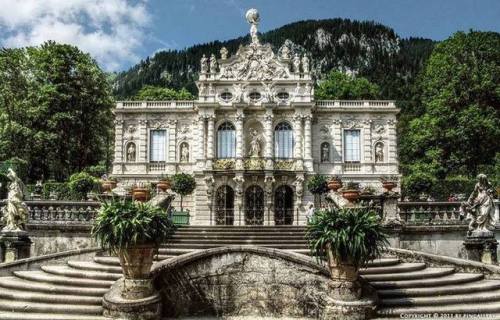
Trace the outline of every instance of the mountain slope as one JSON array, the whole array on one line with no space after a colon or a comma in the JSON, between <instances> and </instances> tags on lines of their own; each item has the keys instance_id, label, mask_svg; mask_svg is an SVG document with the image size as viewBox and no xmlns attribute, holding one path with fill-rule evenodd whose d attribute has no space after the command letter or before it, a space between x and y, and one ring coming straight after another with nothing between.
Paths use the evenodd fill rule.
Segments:
<instances>
[{"instance_id":1,"label":"mountain slope","mask_svg":"<svg viewBox=\"0 0 500 320\"><path fill-rule=\"evenodd\" d=\"M312 70L318 80L331 69L338 69L363 75L381 86L383 97L389 99L407 99L408 90L432 50L435 43L431 40L413 38L401 40L392 29L377 23L353 21L346 19L329 19L325 20L311 20L295 22L260 35L261 41L270 43L276 52L285 41L289 41L293 51L310 53L313 63ZM129 70L118 74L114 83L115 95L119 98L131 97L144 85L148 84L180 88L184 87L196 94L194 82L198 75L200 58L204 54L209 55L214 52L219 57L219 51L224 45L231 54L235 53L240 44L248 43L250 39L246 36L226 41L216 41L191 47L178 51L163 51L145 59Z\"/></svg>"}]
</instances>

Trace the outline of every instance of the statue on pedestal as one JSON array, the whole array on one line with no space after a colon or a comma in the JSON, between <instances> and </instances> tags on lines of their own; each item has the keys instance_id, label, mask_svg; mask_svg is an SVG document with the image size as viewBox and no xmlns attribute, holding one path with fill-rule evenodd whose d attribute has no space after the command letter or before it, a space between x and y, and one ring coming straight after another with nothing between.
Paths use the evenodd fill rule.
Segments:
<instances>
[{"instance_id":1,"label":"statue on pedestal","mask_svg":"<svg viewBox=\"0 0 500 320\"><path fill-rule=\"evenodd\" d=\"M9 167L7 176L11 182L10 181L6 206L2 210L2 221L5 225L2 231L21 231L25 230L25 226L27 221L29 211L27 205L23 202L25 186L21 180L13 170Z\"/></svg>"},{"instance_id":2,"label":"statue on pedestal","mask_svg":"<svg viewBox=\"0 0 500 320\"><path fill-rule=\"evenodd\" d=\"M257 36L258 31L257 27L259 22L260 22L260 17L259 12L255 9L252 8L247 11L245 16L248 23L251 24L250 33L251 40L253 45L258 45L259 43L258 34Z\"/></svg>"},{"instance_id":3,"label":"statue on pedestal","mask_svg":"<svg viewBox=\"0 0 500 320\"><path fill-rule=\"evenodd\" d=\"M251 135L252 137L250 143L250 156L256 158L260 157L261 149L260 142L260 138L257 130L256 129L252 129L251 131Z\"/></svg>"},{"instance_id":4,"label":"statue on pedestal","mask_svg":"<svg viewBox=\"0 0 500 320\"><path fill-rule=\"evenodd\" d=\"M470 220L468 234L479 233L483 233L487 234L491 233L495 226L496 220L493 199L493 189L485 174L479 174L477 177L477 182L472 193L466 202L462 202L460 210L462 219L465 215L466 220Z\"/></svg>"},{"instance_id":5,"label":"statue on pedestal","mask_svg":"<svg viewBox=\"0 0 500 320\"><path fill-rule=\"evenodd\" d=\"M201 67L201 73L204 74L202 73L207 73L208 71L208 60L204 53L200 61Z\"/></svg>"}]
</instances>

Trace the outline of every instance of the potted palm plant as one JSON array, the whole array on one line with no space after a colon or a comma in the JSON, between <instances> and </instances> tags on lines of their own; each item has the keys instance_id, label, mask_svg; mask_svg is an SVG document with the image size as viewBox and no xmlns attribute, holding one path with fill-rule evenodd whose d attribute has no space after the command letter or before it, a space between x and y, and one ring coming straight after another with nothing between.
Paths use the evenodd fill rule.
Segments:
<instances>
[{"instance_id":1,"label":"potted palm plant","mask_svg":"<svg viewBox=\"0 0 500 320\"><path fill-rule=\"evenodd\" d=\"M369 208L344 208L319 211L313 216L308 225L306 234L312 254L321 260L326 259L329 267L331 278L336 281L346 284L340 288L346 288L346 291L339 293L342 299L353 300L359 299L362 291L358 281L360 268L365 266L367 262L380 256L384 247L388 245L387 236L380 223L379 217L375 211Z\"/></svg>"},{"instance_id":2,"label":"potted palm plant","mask_svg":"<svg viewBox=\"0 0 500 320\"><path fill-rule=\"evenodd\" d=\"M95 220L92 230L92 235L100 244L102 248L118 255L124 276L124 289L121 295L127 299L134 299L148 296L148 290L127 290L127 281L147 284L151 267L153 263L154 254L160 245L168 240L175 231L175 227L168 218L167 211L151 204L122 199L113 199L103 202ZM128 288L139 287L135 285Z\"/></svg>"}]
</instances>

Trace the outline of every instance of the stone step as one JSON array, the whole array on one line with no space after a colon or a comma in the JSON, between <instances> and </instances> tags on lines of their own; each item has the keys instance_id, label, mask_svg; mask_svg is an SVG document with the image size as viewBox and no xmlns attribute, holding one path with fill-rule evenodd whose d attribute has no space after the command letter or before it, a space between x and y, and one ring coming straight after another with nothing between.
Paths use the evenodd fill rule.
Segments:
<instances>
[{"instance_id":1,"label":"stone step","mask_svg":"<svg viewBox=\"0 0 500 320\"><path fill-rule=\"evenodd\" d=\"M98 264L113 266L120 266L120 262L118 257L110 256L94 256L93 260Z\"/></svg>"},{"instance_id":2,"label":"stone step","mask_svg":"<svg viewBox=\"0 0 500 320\"><path fill-rule=\"evenodd\" d=\"M244 244L261 246L263 245L272 246L278 246L284 244L294 244L302 247L307 246L307 242L301 239L297 240L291 239L282 240L274 239L228 239L204 239L179 238L170 240L170 246L175 246L179 244L204 244L217 246L238 245L246 245Z\"/></svg>"},{"instance_id":3,"label":"stone step","mask_svg":"<svg viewBox=\"0 0 500 320\"><path fill-rule=\"evenodd\" d=\"M190 233L188 234L185 233L181 234L175 234L171 239L175 240L180 239L199 239L232 240L245 240L249 239L262 240L272 240L270 241L279 240L299 240L304 242L308 242L304 235L300 234L292 234L288 235L268 233L264 234L247 234L249 235L235 233L235 234L206 233L199 234L197 233Z\"/></svg>"},{"instance_id":4,"label":"stone step","mask_svg":"<svg viewBox=\"0 0 500 320\"><path fill-rule=\"evenodd\" d=\"M27 301L16 301L5 299L0 299L0 310L8 311L13 312L22 312L23 317L25 313L45 313L50 314L54 313L59 314L67 314L90 315L102 315L103 310L101 305L83 305L67 304L47 303L43 303Z\"/></svg>"},{"instance_id":5,"label":"stone step","mask_svg":"<svg viewBox=\"0 0 500 320\"><path fill-rule=\"evenodd\" d=\"M47 273L43 271L13 271L14 275L20 278L27 280L60 285L77 286L99 288L105 288L109 289L114 281L105 280L83 279L64 276L52 274Z\"/></svg>"},{"instance_id":6,"label":"stone step","mask_svg":"<svg viewBox=\"0 0 500 320\"><path fill-rule=\"evenodd\" d=\"M12 277L0 277L0 287L31 292L38 292L56 294L65 294L72 295L85 296L102 297L108 290L108 288L99 288L81 287L60 285L56 285L40 282L35 282L30 280L26 280L16 277L10 276Z\"/></svg>"},{"instance_id":7,"label":"stone step","mask_svg":"<svg viewBox=\"0 0 500 320\"><path fill-rule=\"evenodd\" d=\"M385 289L406 288L439 287L448 285L452 285L468 283L481 280L485 277L481 274L463 273L455 273L449 275L437 278L423 279L412 280L394 281L395 280L387 281L369 281L370 284L377 289Z\"/></svg>"},{"instance_id":8,"label":"stone step","mask_svg":"<svg viewBox=\"0 0 500 320\"><path fill-rule=\"evenodd\" d=\"M195 250L208 249L222 246L221 245L215 244L211 244L189 243L173 243L169 245L171 249L182 249L188 251L192 251L189 249L197 249ZM308 249L308 244L290 244L286 242L282 243L275 243L273 244L269 243L263 244L259 244L259 246L280 249ZM223 246L228 246L232 244L224 244ZM161 250L160 253L164 253Z\"/></svg>"},{"instance_id":9,"label":"stone step","mask_svg":"<svg viewBox=\"0 0 500 320\"><path fill-rule=\"evenodd\" d=\"M473 282L454 285L449 285L438 287L405 288L397 289L382 289L377 291L380 298L391 298L404 297L408 298L412 297L431 296L439 296L457 294L463 294L486 291L495 290L500 289L500 280L482 280Z\"/></svg>"},{"instance_id":10,"label":"stone step","mask_svg":"<svg viewBox=\"0 0 500 320\"><path fill-rule=\"evenodd\" d=\"M427 269L417 271L398 273L376 274L370 274L362 275L362 278L370 282L375 281L397 281L412 280L423 279L428 280L431 278L436 278L446 276L454 273L454 268L425 268Z\"/></svg>"},{"instance_id":11,"label":"stone step","mask_svg":"<svg viewBox=\"0 0 500 320\"><path fill-rule=\"evenodd\" d=\"M167 247L160 247L158 251L159 256L160 255L172 257L184 254L193 252L194 251L198 251L198 249L188 248L190 247L184 248L173 248L169 246Z\"/></svg>"},{"instance_id":12,"label":"stone step","mask_svg":"<svg viewBox=\"0 0 500 320\"><path fill-rule=\"evenodd\" d=\"M367 267L373 268L371 267L383 267L392 266L396 265L400 263L400 261L398 258L394 257L385 257L377 259L368 262L367 265Z\"/></svg>"},{"instance_id":13,"label":"stone step","mask_svg":"<svg viewBox=\"0 0 500 320\"><path fill-rule=\"evenodd\" d=\"M391 307L382 307L377 310L377 316L384 316L395 317L399 318L405 315L430 315L437 314L439 319L439 314L462 314L466 315L483 314L488 314L492 313L495 314L500 313L500 302L479 303L464 303L430 306L400 307L395 308ZM485 319L499 319L497 318L493 318L485 317ZM454 316L450 319L456 319ZM467 319L473 319L471 316Z\"/></svg>"},{"instance_id":14,"label":"stone step","mask_svg":"<svg viewBox=\"0 0 500 320\"><path fill-rule=\"evenodd\" d=\"M42 313L36 313L14 312L8 312L0 310L0 320L107 320L103 316L93 315L72 315L61 313L63 314L58 314L52 313L48 314Z\"/></svg>"},{"instance_id":15,"label":"stone step","mask_svg":"<svg viewBox=\"0 0 500 320\"><path fill-rule=\"evenodd\" d=\"M401 263L396 265L390 266L383 266L379 267L369 266L368 268L360 269L360 273L361 275L384 274L388 274L408 272L412 272L425 269L427 265L424 263Z\"/></svg>"},{"instance_id":16,"label":"stone step","mask_svg":"<svg viewBox=\"0 0 500 320\"><path fill-rule=\"evenodd\" d=\"M120 274L122 273L122 269L118 264L118 266L103 264L98 263L89 261L68 261L67 264L72 268L81 270L92 271L104 272L111 273L116 273Z\"/></svg>"},{"instance_id":17,"label":"stone step","mask_svg":"<svg viewBox=\"0 0 500 320\"><path fill-rule=\"evenodd\" d=\"M108 280L112 281L117 280L123 276L121 274L102 272L74 269L68 266L62 266L56 265L52 266L51 265L47 266L42 266L41 269L47 273L56 275L65 276L71 278L77 278L97 280Z\"/></svg>"},{"instance_id":18,"label":"stone step","mask_svg":"<svg viewBox=\"0 0 500 320\"><path fill-rule=\"evenodd\" d=\"M3 288L0 292L0 299L6 299L14 301L26 301L46 303L66 304L89 305L96 305L100 306L102 303L102 297L77 295L59 294L45 293L24 291L12 289Z\"/></svg>"},{"instance_id":19,"label":"stone step","mask_svg":"<svg viewBox=\"0 0 500 320\"><path fill-rule=\"evenodd\" d=\"M500 302L500 290L496 290L492 291L487 291L463 294L450 294L442 296L437 295L426 297L418 297L386 298L380 299L380 306L392 307L415 306L423 306L442 305L466 303L474 303L493 302L495 301Z\"/></svg>"}]
</instances>

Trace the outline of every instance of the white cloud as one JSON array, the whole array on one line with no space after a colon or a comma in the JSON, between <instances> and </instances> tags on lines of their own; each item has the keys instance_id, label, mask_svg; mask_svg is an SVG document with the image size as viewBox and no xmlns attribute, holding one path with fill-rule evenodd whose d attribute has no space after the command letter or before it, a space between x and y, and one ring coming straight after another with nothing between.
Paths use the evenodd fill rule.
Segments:
<instances>
[{"instance_id":1,"label":"white cloud","mask_svg":"<svg viewBox=\"0 0 500 320\"><path fill-rule=\"evenodd\" d=\"M75 45L85 52L89 52L106 70L117 70L124 63L136 62L139 58L136 54L136 50L141 46L146 36L145 29L150 22L151 18L146 5L146 0L0 0L0 30L5 36L0 41L0 45L7 47L19 47L31 45L38 45L48 40Z\"/></svg>"}]
</instances>

